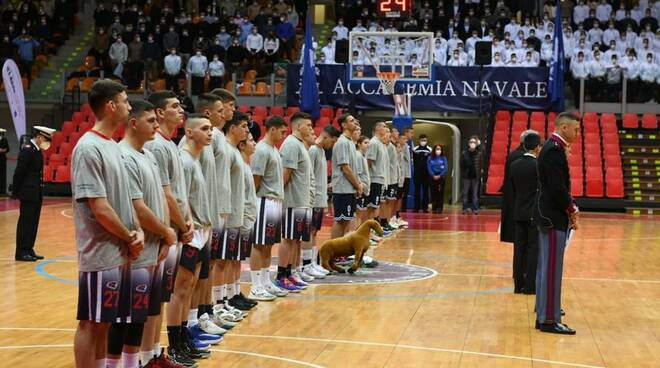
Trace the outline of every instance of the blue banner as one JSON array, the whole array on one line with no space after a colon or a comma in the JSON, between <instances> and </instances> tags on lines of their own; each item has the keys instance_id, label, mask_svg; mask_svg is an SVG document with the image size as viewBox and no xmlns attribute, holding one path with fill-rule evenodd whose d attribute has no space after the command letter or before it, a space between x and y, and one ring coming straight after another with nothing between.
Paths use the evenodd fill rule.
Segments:
<instances>
[{"instance_id":1,"label":"blue banner","mask_svg":"<svg viewBox=\"0 0 660 368\"><path fill-rule=\"evenodd\" d=\"M426 83L413 83L399 82L397 89L412 95L412 111L423 111L479 112L487 112L493 109L555 111L559 109L558 103L552 103L548 94L548 68L496 67L470 67L452 67L434 66L434 80ZM345 65L316 65L317 80L319 87L319 98L321 105L340 107L347 107L353 104L356 109L373 110L394 110L393 96L385 95L378 82L348 82ZM289 64L287 78L287 102L289 106L297 106L299 102L301 66L297 64Z\"/></svg>"}]
</instances>

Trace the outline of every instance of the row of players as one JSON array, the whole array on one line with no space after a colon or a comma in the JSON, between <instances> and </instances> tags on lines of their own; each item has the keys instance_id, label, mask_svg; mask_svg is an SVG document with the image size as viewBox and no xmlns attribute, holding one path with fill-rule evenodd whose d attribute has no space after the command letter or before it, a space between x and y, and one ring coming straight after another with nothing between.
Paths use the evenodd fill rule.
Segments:
<instances>
[{"instance_id":1,"label":"row of players","mask_svg":"<svg viewBox=\"0 0 660 368\"><path fill-rule=\"evenodd\" d=\"M332 148L332 182L334 218L331 237L340 237L366 218L377 218L390 230L407 223L393 216L410 177L410 155L406 142L411 138L412 128L400 135L378 122L371 140L361 135L359 122L348 113L340 117L341 134L330 126L315 138L310 115L300 112L291 117L292 134L286 137L287 123L277 115L266 122L266 135L257 145L248 132L248 116L236 111L236 97L222 88L200 96L195 113L185 117L185 136L177 146L170 138L184 118L182 105L171 91L154 92L146 101L129 101L123 85L102 79L93 85L88 98L97 120L93 129L86 133L77 144L72 157L72 189L74 197L74 216L79 269L78 324L74 344L76 367L150 367L196 367L195 359L209 357L208 345L216 343L260 301L268 301L304 290L313 278L324 278L328 272L315 263L314 248L327 202L327 165L324 150ZM248 298L243 295L239 281L242 260L250 264L252 288ZM272 280L270 270L272 245L279 244L276 280ZM164 318L167 327L168 355L160 348L160 328ZM125 138L117 144L110 138L119 125L125 124Z\"/></svg>"}]
</instances>

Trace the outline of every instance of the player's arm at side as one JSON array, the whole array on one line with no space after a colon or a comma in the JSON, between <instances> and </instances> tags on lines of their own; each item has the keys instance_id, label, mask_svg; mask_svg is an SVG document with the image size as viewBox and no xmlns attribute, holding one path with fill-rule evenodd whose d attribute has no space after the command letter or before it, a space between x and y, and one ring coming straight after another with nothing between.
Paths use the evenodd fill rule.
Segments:
<instances>
[{"instance_id":1,"label":"player's arm at side","mask_svg":"<svg viewBox=\"0 0 660 368\"><path fill-rule=\"evenodd\" d=\"M145 203L143 199L133 199L133 204L135 211L143 229L150 232L161 236L166 243L170 245L176 243L176 235L173 229L163 223L158 218Z\"/></svg>"},{"instance_id":2,"label":"player's arm at side","mask_svg":"<svg viewBox=\"0 0 660 368\"><path fill-rule=\"evenodd\" d=\"M344 164L340 166L342 172L347 179L353 186L358 192L360 195L362 191L363 190L361 182L359 181L351 168L348 164Z\"/></svg>"},{"instance_id":3,"label":"player's arm at side","mask_svg":"<svg viewBox=\"0 0 660 368\"><path fill-rule=\"evenodd\" d=\"M171 222L175 224L180 231L186 231L187 229L186 220L179 210L178 203L169 185L163 186L165 198L166 203L169 210L170 218Z\"/></svg>"},{"instance_id":4,"label":"player's arm at side","mask_svg":"<svg viewBox=\"0 0 660 368\"><path fill-rule=\"evenodd\" d=\"M257 175L253 175L255 186L255 191L259 191L261 181L262 177L263 176Z\"/></svg>"},{"instance_id":5,"label":"player's arm at side","mask_svg":"<svg viewBox=\"0 0 660 368\"><path fill-rule=\"evenodd\" d=\"M92 212L94 215L97 222L99 222L104 229L126 242L129 243L133 241L133 234L122 222L105 197L101 197L97 198L87 198L88 203Z\"/></svg>"}]
</instances>

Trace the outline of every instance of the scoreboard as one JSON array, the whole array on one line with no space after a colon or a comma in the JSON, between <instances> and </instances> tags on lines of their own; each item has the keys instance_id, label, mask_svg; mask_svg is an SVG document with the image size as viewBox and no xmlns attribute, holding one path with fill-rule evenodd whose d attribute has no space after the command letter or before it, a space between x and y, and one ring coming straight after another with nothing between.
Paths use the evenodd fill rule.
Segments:
<instances>
[{"instance_id":1,"label":"scoreboard","mask_svg":"<svg viewBox=\"0 0 660 368\"><path fill-rule=\"evenodd\" d=\"M378 15L383 18L392 19L408 19L412 14L412 0L378 0L377 4L378 8Z\"/></svg>"}]
</instances>

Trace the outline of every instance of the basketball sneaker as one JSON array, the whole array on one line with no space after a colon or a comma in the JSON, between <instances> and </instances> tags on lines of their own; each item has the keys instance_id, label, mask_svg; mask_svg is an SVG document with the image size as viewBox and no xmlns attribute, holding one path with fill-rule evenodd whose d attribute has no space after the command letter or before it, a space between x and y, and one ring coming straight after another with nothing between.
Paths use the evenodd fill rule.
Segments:
<instances>
[{"instance_id":1,"label":"basketball sneaker","mask_svg":"<svg viewBox=\"0 0 660 368\"><path fill-rule=\"evenodd\" d=\"M327 270L320 265L315 262L313 262L312 265L314 269L318 272L327 276L327 275L331 272Z\"/></svg>"},{"instance_id":2,"label":"basketball sneaker","mask_svg":"<svg viewBox=\"0 0 660 368\"><path fill-rule=\"evenodd\" d=\"M168 355L171 361L178 365L181 365L188 368L196 368L197 366L196 362L190 357L185 353L184 349L168 346L167 351ZM160 358L155 358L158 359Z\"/></svg>"},{"instance_id":3,"label":"basketball sneaker","mask_svg":"<svg viewBox=\"0 0 660 368\"><path fill-rule=\"evenodd\" d=\"M240 293L236 295L236 297L245 303L252 306L253 307L259 304L258 303L256 300L255 300L248 298L241 292Z\"/></svg>"},{"instance_id":4,"label":"basketball sneaker","mask_svg":"<svg viewBox=\"0 0 660 368\"><path fill-rule=\"evenodd\" d=\"M303 290L308 289L306 288L310 285L306 283L308 282L303 281L303 280L297 272L293 272L291 276L288 279L297 287Z\"/></svg>"},{"instance_id":5,"label":"basketball sneaker","mask_svg":"<svg viewBox=\"0 0 660 368\"><path fill-rule=\"evenodd\" d=\"M226 330L229 330L236 326L237 322L232 322L222 317L221 313L216 313L214 310L214 313L212 317L213 322L217 325Z\"/></svg>"},{"instance_id":6,"label":"basketball sneaker","mask_svg":"<svg viewBox=\"0 0 660 368\"><path fill-rule=\"evenodd\" d=\"M154 357L145 365L141 367L145 368L185 368L186 366L182 364L177 363L170 359L164 352L164 348L161 348L161 352L159 356L154 355Z\"/></svg>"},{"instance_id":7,"label":"basketball sneaker","mask_svg":"<svg viewBox=\"0 0 660 368\"><path fill-rule=\"evenodd\" d=\"M256 305L254 305L250 303L249 304L241 299L238 295L234 295L231 299L228 300L228 304L234 308L237 309L241 311L245 311L249 310L255 306Z\"/></svg>"},{"instance_id":8,"label":"basketball sneaker","mask_svg":"<svg viewBox=\"0 0 660 368\"><path fill-rule=\"evenodd\" d=\"M228 303L225 303L224 305L224 309L230 313L241 318L241 320L246 317L247 317L248 313L244 311L238 310L240 309L235 308Z\"/></svg>"},{"instance_id":9,"label":"basketball sneaker","mask_svg":"<svg viewBox=\"0 0 660 368\"><path fill-rule=\"evenodd\" d=\"M298 271L295 271L295 275L302 280L307 283L314 281L314 276L307 274L303 271L302 273Z\"/></svg>"},{"instance_id":10,"label":"basketball sneaker","mask_svg":"<svg viewBox=\"0 0 660 368\"><path fill-rule=\"evenodd\" d=\"M281 288L272 282L268 282L266 286L264 286L266 292L267 292L277 297L286 297L289 293L289 291Z\"/></svg>"},{"instance_id":11,"label":"basketball sneaker","mask_svg":"<svg viewBox=\"0 0 660 368\"><path fill-rule=\"evenodd\" d=\"M235 314L231 313L224 308L224 305L216 305L213 307L214 311L214 321L216 318L233 323L235 323L239 322L243 319L242 316L236 316Z\"/></svg>"},{"instance_id":12,"label":"basketball sneaker","mask_svg":"<svg viewBox=\"0 0 660 368\"><path fill-rule=\"evenodd\" d=\"M198 340L192 340L189 333L185 330L181 337L181 348L187 355L189 357L193 359L207 359L210 355L209 351L199 349L198 346L203 348L210 349L210 345L202 342Z\"/></svg>"},{"instance_id":13,"label":"basketball sneaker","mask_svg":"<svg viewBox=\"0 0 660 368\"><path fill-rule=\"evenodd\" d=\"M320 272L315 268L313 264L309 264L303 267L303 275L305 275L305 274L314 278L322 279L326 277L325 273Z\"/></svg>"},{"instance_id":14,"label":"basketball sneaker","mask_svg":"<svg viewBox=\"0 0 660 368\"><path fill-rule=\"evenodd\" d=\"M263 287L255 287L257 288L252 288L251 292L250 290L249 298L252 299L259 301L271 301L277 298L275 295L271 294Z\"/></svg>"},{"instance_id":15,"label":"basketball sneaker","mask_svg":"<svg viewBox=\"0 0 660 368\"><path fill-rule=\"evenodd\" d=\"M193 345L201 350L207 350L209 344L215 345L222 341L222 337L219 335L211 334L207 333L202 329L200 323L187 328L190 339L194 342L196 340L201 343Z\"/></svg>"},{"instance_id":16,"label":"basketball sneaker","mask_svg":"<svg viewBox=\"0 0 660 368\"><path fill-rule=\"evenodd\" d=\"M289 291L287 292L298 293L302 290L299 288L287 278L286 277L282 277L276 281L276 287Z\"/></svg>"},{"instance_id":17,"label":"basketball sneaker","mask_svg":"<svg viewBox=\"0 0 660 368\"><path fill-rule=\"evenodd\" d=\"M205 333L213 335L218 335L220 336L226 334L227 330L216 325L211 319L207 313L205 313L198 318L198 323L200 327Z\"/></svg>"}]
</instances>

